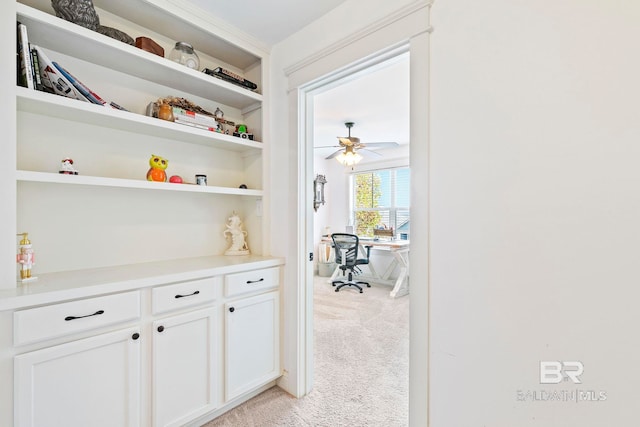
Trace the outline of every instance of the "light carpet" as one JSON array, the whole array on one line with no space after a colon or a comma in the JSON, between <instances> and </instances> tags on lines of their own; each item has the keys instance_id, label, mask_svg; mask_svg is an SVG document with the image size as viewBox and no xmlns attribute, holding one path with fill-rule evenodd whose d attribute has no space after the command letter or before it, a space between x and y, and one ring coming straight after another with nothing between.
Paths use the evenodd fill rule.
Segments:
<instances>
[{"instance_id":1,"label":"light carpet","mask_svg":"<svg viewBox=\"0 0 640 427\"><path fill-rule=\"evenodd\" d=\"M299 427L303 426L324 427L404 427L408 425L409 299L408 295L393 300L389 297L390 287L373 284L361 294L355 288L347 287L336 293L325 277L316 277L314 281L314 361L315 365L313 390L307 395L298 400L276 386L268 390L206 424L205 427L272 427L276 426Z\"/></svg>"}]
</instances>

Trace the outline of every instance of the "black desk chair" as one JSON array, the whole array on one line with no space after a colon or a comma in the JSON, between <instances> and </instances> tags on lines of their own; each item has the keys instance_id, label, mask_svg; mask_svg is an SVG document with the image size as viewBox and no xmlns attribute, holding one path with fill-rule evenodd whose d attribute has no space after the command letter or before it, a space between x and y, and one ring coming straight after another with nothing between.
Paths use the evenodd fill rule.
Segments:
<instances>
[{"instance_id":1,"label":"black desk chair","mask_svg":"<svg viewBox=\"0 0 640 427\"><path fill-rule=\"evenodd\" d=\"M359 239L357 235L342 233L335 233L331 236L334 244L336 261L343 273L343 277L348 272L348 281L340 280L332 281L333 286L338 285L335 290L337 292L342 288L346 286L355 286L361 294L364 291L360 285L364 285L371 287L368 282L353 280L353 275L355 271L359 271L358 265L364 265L369 263L370 250L371 246L367 246L366 258L358 258Z\"/></svg>"}]
</instances>

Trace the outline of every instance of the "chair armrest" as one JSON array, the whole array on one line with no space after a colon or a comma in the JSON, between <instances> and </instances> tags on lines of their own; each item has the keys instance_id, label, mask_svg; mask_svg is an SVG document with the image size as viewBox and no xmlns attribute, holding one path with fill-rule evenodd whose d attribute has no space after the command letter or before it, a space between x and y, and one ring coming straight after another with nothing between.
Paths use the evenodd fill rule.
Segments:
<instances>
[{"instance_id":1,"label":"chair armrest","mask_svg":"<svg viewBox=\"0 0 640 427\"><path fill-rule=\"evenodd\" d=\"M370 257L370 251L372 247L372 245L365 245L367 256L366 257L368 260Z\"/></svg>"}]
</instances>

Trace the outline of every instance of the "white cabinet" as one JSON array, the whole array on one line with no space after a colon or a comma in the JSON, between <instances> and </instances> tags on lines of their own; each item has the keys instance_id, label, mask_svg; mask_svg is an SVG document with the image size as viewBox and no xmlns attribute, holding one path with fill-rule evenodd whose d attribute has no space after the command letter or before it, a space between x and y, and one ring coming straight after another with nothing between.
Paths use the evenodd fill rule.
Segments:
<instances>
[{"instance_id":1,"label":"white cabinet","mask_svg":"<svg viewBox=\"0 0 640 427\"><path fill-rule=\"evenodd\" d=\"M51 427L88 427L138 426L140 422L140 339L139 328L129 328L18 355L14 358L15 426L26 427L46 426Z\"/></svg>"},{"instance_id":2,"label":"white cabinet","mask_svg":"<svg viewBox=\"0 0 640 427\"><path fill-rule=\"evenodd\" d=\"M25 295L32 303L14 307L12 312L0 311L0 334L7 344L0 352L0 370L14 367L14 397L0 395L0 404L6 414L14 413L13 426L75 427L96 426L180 426L197 423L203 424L268 386L280 376L280 339L279 282L281 261L276 259L236 258L218 256L174 266L156 264L111 272L110 283L94 284L101 294L87 294L81 299L42 302L43 295ZM146 278L148 268L165 273L154 280ZM0 424L12 425L10 419L0 417ZM69 273L65 273L65 283L69 282ZM246 264L239 269L238 261Z\"/></svg>"},{"instance_id":3,"label":"white cabinet","mask_svg":"<svg viewBox=\"0 0 640 427\"><path fill-rule=\"evenodd\" d=\"M275 291L264 294L232 301L225 303L225 395L227 402L245 392L276 378L280 375L279 352L279 292Z\"/></svg>"},{"instance_id":4,"label":"white cabinet","mask_svg":"<svg viewBox=\"0 0 640 427\"><path fill-rule=\"evenodd\" d=\"M192 419L215 409L216 400L215 391L216 372L215 341L215 308L208 308L153 321L153 351L152 360L153 426L179 426Z\"/></svg>"}]
</instances>

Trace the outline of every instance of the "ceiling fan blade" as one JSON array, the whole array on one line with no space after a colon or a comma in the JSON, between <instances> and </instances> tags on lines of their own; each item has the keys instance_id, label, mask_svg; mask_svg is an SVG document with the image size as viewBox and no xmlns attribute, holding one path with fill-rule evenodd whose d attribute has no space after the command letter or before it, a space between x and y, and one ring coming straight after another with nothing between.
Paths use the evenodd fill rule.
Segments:
<instances>
[{"instance_id":1,"label":"ceiling fan blade","mask_svg":"<svg viewBox=\"0 0 640 427\"><path fill-rule=\"evenodd\" d=\"M370 143L364 143L360 145L363 147L369 147L386 148L390 148L397 147L400 145L396 142L374 142Z\"/></svg>"},{"instance_id":2,"label":"ceiling fan blade","mask_svg":"<svg viewBox=\"0 0 640 427\"><path fill-rule=\"evenodd\" d=\"M329 145L325 146L316 146L313 148L341 148L341 146L339 145Z\"/></svg>"},{"instance_id":3,"label":"ceiling fan blade","mask_svg":"<svg viewBox=\"0 0 640 427\"><path fill-rule=\"evenodd\" d=\"M366 149L367 148L361 148L356 151L359 153L361 153L366 156L381 157L383 155L375 151Z\"/></svg>"},{"instance_id":4,"label":"ceiling fan blade","mask_svg":"<svg viewBox=\"0 0 640 427\"><path fill-rule=\"evenodd\" d=\"M333 153L325 158L326 159L331 159L337 156L344 151L341 149L339 150L338 150Z\"/></svg>"}]
</instances>

